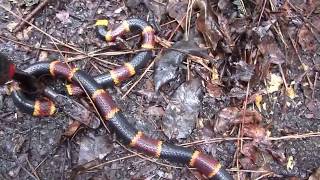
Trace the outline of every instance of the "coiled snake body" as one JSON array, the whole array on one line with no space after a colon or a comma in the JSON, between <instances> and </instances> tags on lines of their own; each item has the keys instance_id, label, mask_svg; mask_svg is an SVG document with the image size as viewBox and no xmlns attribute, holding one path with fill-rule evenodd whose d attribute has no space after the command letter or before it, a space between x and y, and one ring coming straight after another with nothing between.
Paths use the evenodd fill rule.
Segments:
<instances>
[{"instance_id":1,"label":"coiled snake body","mask_svg":"<svg viewBox=\"0 0 320 180\"><path fill-rule=\"evenodd\" d=\"M138 29L142 31L142 47L145 51L140 52L130 61L108 73L92 77L85 72L76 68L71 68L66 64L60 61L46 62L39 62L28 67L23 71L36 77L44 75L66 79L73 84L67 84L67 92L71 95L80 95L85 91L91 98L101 116L109 127L115 132L118 138L126 145L146 154L154 157L166 159L171 162L184 164L195 168L209 179L229 180L233 179L217 160L199 151L167 143L160 140L150 138L140 131L131 125L121 111L114 102L109 94L105 89L105 87L118 84L134 75L137 71L145 66L151 58L151 51L154 46L154 30L148 23L140 19L128 19L112 30L107 30L108 20L98 20L96 23L98 34L107 41L113 41L116 37L121 35L134 29ZM53 102L47 99L41 99L31 100L18 88L12 89L12 97L16 106L24 112L37 116L48 116L52 115L56 112L56 108ZM15 69L11 64L3 66L0 79L11 79L14 77Z\"/></svg>"}]
</instances>

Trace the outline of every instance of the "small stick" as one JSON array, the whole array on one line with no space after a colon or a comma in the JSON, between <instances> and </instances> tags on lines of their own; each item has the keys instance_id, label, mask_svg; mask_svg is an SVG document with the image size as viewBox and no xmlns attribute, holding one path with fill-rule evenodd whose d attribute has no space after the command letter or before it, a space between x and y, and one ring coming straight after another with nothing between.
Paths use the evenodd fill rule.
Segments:
<instances>
[{"instance_id":1,"label":"small stick","mask_svg":"<svg viewBox=\"0 0 320 180\"><path fill-rule=\"evenodd\" d=\"M287 91L288 87L288 85L285 78L285 75L282 68L281 64L278 64L279 69L284 83L286 91Z\"/></svg>"},{"instance_id":2,"label":"small stick","mask_svg":"<svg viewBox=\"0 0 320 180\"><path fill-rule=\"evenodd\" d=\"M312 99L314 99L315 90L316 86L316 84L318 77L318 72L316 72L313 86L315 88L311 89L313 90L312 95Z\"/></svg>"},{"instance_id":3,"label":"small stick","mask_svg":"<svg viewBox=\"0 0 320 180\"><path fill-rule=\"evenodd\" d=\"M263 6L261 12L259 16L258 23L258 27L260 24L263 13L265 9L267 0L264 0Z\"/></svg>"},{"instance_id":4,"label":"small stick","mask_svg":"<svg viewBox=\"0 0 320 180\"><path fill-rule=\"evenodd\" d=\"M34 168L30 162L28 158L26 158L26 160L29 166L32 171L32 172L37 180L40 180L39 175L38 177L37 172Z\"/></svg>"},{"instance_id":5,"label":"small stick","mask_svg":"<svg viewBox=\"0 0 320 180\"><path fill-rule=\"evenodd\" d=\"M301 56L300 58L300 54L299 54L297 49L296 44L293 40L289 34L289 38L294 49L299 61L301 64L303 68L304 72L307 72L307 70L303 62ZM311 89L313 89L313 85L311 81L309 76L308 75L307 73L306 75L307 79L309 83Z\"/></svg>"},{"instance_id":6,"label":"small stick","mask_svg":"<svg viewBox=\"0 0 320 180\"><path fill-rule=\"evenodd\" d=\"M36 177L24 167L20 165L20 168L24 170L29 176L36 180L40 180L36 178L38 177Z\"/></svg>"},{"instance_id":7,"label":"small stick","mask_svg":"<svg viewBox=\"0 0 320 180\"><path fill-rule=\"evenodd\" d=\"M25 21L20 22L17 26L13 31L15 33L19 31L25 26L26 22L26 21L30 21L35 15L37 13L41 10L48 4L50 0L45 0L43 1L34 9L26 16Z\"/></svg>"}]
</instances>

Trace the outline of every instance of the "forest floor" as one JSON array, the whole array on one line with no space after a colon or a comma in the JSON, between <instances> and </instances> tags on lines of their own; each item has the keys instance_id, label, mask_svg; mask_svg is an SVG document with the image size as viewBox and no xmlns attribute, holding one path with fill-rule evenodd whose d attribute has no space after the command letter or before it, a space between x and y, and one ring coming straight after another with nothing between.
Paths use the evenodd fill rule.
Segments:
<instances>
[{"instance_id":1,"label":"forest floor","mask_svg":"<svg viewBox=\"0 0 320 180\"><path fill-rule=\"evenodd\" d=\"M217 157L235 179L259 179L268 177L306 179L320 179L320 145L320 18L320 3L315 0L223 1L225 0L201 1L210 11L203 7L189 8L194 1L164 0L151 1L141 0L112 0L108 1L94 0L63 0L54 2L17 0L11 1L0 0L0 52L7 55L22 69L33 63L40 61L60 59L96 75L114 68L133 57L135 53L130 49L139 49L140 37L138 33L130 33L115 43L106 43L97 37L94 25L97 18L109 18L111 26L132 17L148 20L156 29L156 47L149 67L142 70L132 78L119 86L108 88L109 92L131 123L151 136L204 151ZM65 136L72 119L63 112L63 107L59 107L58 113L50 117L34 117L18 110L5 90L0 96L0 179L199 179L203 178L198 172L185 166L151 158L125 147L102 125L94 130L82 125L72 136ZM160 89L160 93L155 93L154 73L158 70L152 65L161 61L161 57L171 45L183 39L193 41L205 50L206 56L196 57L197 53L191 52L184 62L178 65L178 76ZM66 94L61 85L65 82L49 79L47 84L53 86L59 93ZM73 99L88 105L88 100L83 97ZM172 99L173 95L181 98L177 106ZM175 108L181 108L186 113L176 114ZM187 84L194 79L201 83ZM34 12L42 3L43 7ZM203 93L198 94L198 87Z\"/></svg>"}]
</instances>

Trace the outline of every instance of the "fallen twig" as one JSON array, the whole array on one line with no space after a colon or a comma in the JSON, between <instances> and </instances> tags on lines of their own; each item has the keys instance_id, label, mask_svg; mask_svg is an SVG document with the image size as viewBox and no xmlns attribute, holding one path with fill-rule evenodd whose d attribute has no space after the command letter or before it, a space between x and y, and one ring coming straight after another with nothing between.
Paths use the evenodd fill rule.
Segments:
<instances>
[{"instance_id":1,"label":"fallen twig","mask_svg":"<svg viewBox=\"0 0 320 180\"><path fill-rule=\"evenodd\" d=\"M26 21L30 21L35 15L37 13L41 10L48 4L50 0L45 0L43 1L27 15L24 19L24 21L20 22L13 31L15 33L19 31L26 25Z\"/></svg>"}]
</instances>

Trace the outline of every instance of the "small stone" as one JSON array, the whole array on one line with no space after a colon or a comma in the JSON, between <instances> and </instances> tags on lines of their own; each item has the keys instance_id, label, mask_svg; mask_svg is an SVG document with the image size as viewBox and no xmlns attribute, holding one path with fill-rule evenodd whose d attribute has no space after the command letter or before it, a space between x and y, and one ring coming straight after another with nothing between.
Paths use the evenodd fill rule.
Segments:
<instances>
[{"instance_id":1,"label":"small stone","mask_svg":"<svg viewBox=\"0 0 320 180\"><path fill-rule=\"evenodd\" d=\"M47 61L48 59L48 55L47 51L41 51L39 57L39 61Z\"/></svg>"},{"instance_id":2,"label":"small stone","mask_svg":"<svg viewBox=\"0 0 320 180\"><path fill-rule=\"evenodd\" d=\"M8 31L12 32L17 25L19 23L15 22L11 22L7 24L7 27Z\"/></svg>"}]
</instances>

